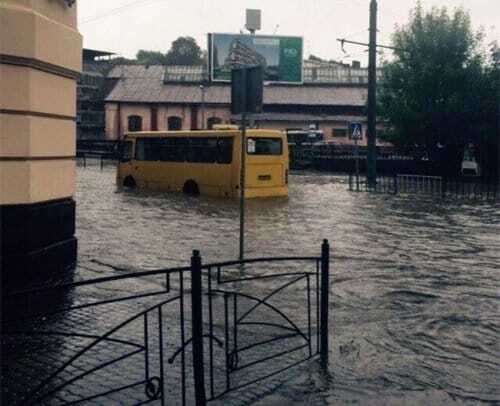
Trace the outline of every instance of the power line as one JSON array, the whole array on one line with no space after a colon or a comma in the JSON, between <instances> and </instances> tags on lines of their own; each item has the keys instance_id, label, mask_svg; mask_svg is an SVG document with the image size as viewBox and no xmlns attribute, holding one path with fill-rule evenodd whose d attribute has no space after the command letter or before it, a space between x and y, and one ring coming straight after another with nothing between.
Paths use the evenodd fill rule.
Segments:
<instances>
[{"instance_id":1,"label":"power line","mask_svg":"<svg viewBox=\"0 0 500 406\"><path fill-rule=\"evenodd\" d=\"M159 1L157 0L136 0L129 3L123 5L119 7L109 10L108 11L98 15L96 15L80 22L79 24L81 25L98 20L104 18L108 17L121 13L127 9L131 7L137 6L137 5L152 1Z\"/></svg>"},{"instance_id":2,"label":"power line","mask_svg":"<svg viewBox=\"0 0 500 406\"><path fill-rule=\"evenodd\" d=\"M344 48L344 44L346 43L351 44L364 46L369 47L370 45L371 44L354 41L348 40L347 41L345 38L341 38L336 40L341 43L341 47L343 52L346 52ZM378 48L382 48L400 51L403 52L408 52L405 49L391 46L385 45L376 44L375 46Z\"/></svg>"}]
</instances>

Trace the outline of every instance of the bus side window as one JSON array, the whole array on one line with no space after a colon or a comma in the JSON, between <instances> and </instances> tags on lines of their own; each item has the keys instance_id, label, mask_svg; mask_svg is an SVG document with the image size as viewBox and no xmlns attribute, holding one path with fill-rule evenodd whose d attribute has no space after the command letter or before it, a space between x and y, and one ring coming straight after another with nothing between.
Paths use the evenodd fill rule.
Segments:
<instances>
[{"instance_id":1,"label":"bus side window","mask_svg":"<svg viewBox=\"0 0 500 406\"><path fill-rule=\"evenodd\" d=\"M157 138L139 138L136 142L136 159L144 161L160 161L160 144L161 140Z\"/></svg>"},{"instance_id":2,"label":"bus side window","mask_svg":"<svg viewBox=\"0 0 500 406\"><path fill-rule=\"evenodd\" d=\"M232 162L233 146L233 138L219 138L217 142L217 163L228 164Z\"/></svg>"},{"instance_id":3,"label":"bus side window","mask_svg":"<svg viewBox=\"0 0 500 406\"><path fill-rule=\"evenodd\" d=\"M190 146L188 156L188 162L203 163L212 163L216 162L217 144L217 138L213 137L191 137L190 140Z\"/></svg>"},{"instance_id":4,"label":"bus side window","mask_svg":"<svg viewBox=\"0 0 500 406\"><path fill-rule=\"evenodd\" d=\"M175 137L177 138L166 138L162 139L160 150L160 161L177 162L184 162L186 159L186 154L187 140L183 138Z\"/></svg>"},{"instance_id":5,"label":"bus side window","mask_svg":"<svg viewBox=\"0 0 500 406\"><path fill-rule=\"evenodd\" d=\"M119 156L120 162L127 162L131 160L133 155L133 153L132 149L133 145L131 141L121 141L119 145Z\"/></svg>"}]
</instances>

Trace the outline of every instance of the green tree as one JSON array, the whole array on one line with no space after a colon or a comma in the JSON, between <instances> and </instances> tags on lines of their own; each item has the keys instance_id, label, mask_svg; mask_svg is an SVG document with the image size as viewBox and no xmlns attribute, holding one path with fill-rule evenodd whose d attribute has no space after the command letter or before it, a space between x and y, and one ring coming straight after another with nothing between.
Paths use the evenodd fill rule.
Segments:
<instances>
[{"instance_id":1,"label":"green tree","mask_svg":"<svg viewBox=\"0 0 500 406\"><path fill-rule=\"evenodd\" d=\"M196 42L192 37L179 37L173 42L171 47L169 51L167 52L165 62L168 65L199 65L203 64L203 55L201 49Z\"/></svg>"},{"instance_id":2,"label":"green tree","mask_svg":"<svg viewBox=\"0 0 500 406\"><path fill-rule=\"evenodd\" d=\"M141 50L137 52L136 56L136 60L138 64L151 65L162 65L166 63L166 55L160 52L156 51Z\"/></svg>"},{"instance_id":3,"label":"green tree","mask_svg":"<svg viewBox=\"0 0 500 406\"><path fill-rule=\"evenodd\" d=\"M470 143L478 143L484 129L492 119L490 109L482 109L496 99L491 97L491 77L482 48L482 33L472 31L469 14L459 7L450 13L446 8L433 8L430 12L424 13L420 4L411 12L409 23L397 28L391 41L396 48L394 60L384 65L382 79L378 90L379 114L390 124L389 139L401 147L413 147L424 148L431 159L442 164L443 171L458 174L465 146Z\"/></svg>"}]
</instances>

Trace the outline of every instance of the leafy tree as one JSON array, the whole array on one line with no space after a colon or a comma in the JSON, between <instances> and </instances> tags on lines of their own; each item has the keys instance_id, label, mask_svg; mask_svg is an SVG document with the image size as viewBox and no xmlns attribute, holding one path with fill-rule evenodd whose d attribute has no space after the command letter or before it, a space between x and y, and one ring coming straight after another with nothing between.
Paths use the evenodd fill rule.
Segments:
<instances>
[{"instance_id":1,"label":"leafy tree","mask_svg":"<svg viewBox=\"0 0 500 406\"><path fill-rule=\"evenodd\" d=\"M166 63L166 55L160 52L156 51L141 50L137 52L136 56L136 60L138 64L153 65L162 65Z\"/></svg>"},{"instance_id":2,"label":"leafy tree","mask_svg":"<svg viewBox=\"0 0 500 406\"><path fill-rule=\"evenodd\" d=\"M201 49L196 42L192 37L178 37L172 44L171 49L166 53L165 63L168 65L201 65L203 62L203 55Z\"/></svg>"},{"instance_id":3,"label":"leafy tree","mask_svg":"<svg viewBox=\"0 0 500 406\"><path fill-rule=\"evenodd\" d=\"M409 24L396 28L392 43L396 48L394 61L384 64L383 75L378 92L379 114L391 125L390 140L401 147L413 147L424 148L430 158L437 162L441 162L443 172L455 174L459 172L464 149L469 143L478 144L483 134L495 119L491 109L497 99L494 90L493 76L489 71L485 57L481 51L482 33L472 31L469 15L460 7L449 14L446 8L434 8L425 15L419 2L417 6L411 13Z\"/></svg>"}]
</instances>

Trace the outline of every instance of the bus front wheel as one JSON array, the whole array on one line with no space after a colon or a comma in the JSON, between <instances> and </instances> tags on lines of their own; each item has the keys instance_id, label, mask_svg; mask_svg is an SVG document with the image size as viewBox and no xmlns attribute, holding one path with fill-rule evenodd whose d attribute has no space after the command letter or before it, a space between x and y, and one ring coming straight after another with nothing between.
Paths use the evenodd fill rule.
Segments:
<instances>
[{"instance_id":1,"label":"bus front wheel","mask_svg":"<svg viewBox=\"0 0 500 406\"><path fill-rule=\"evenodd\" d=\"M131 176L126 176L123 182L123 186L125 187L134 188L137 186L136 183L135 179Z\"/></svg>"},{"instance_id":2,"label":"bus front wheel","mask_svg":"<svg viewBox=\"0 0 500 406\"><path fill-rule=\"evenodd\" d=\"M184 184L183 189L183 193L190 195L195 196L199 195L199 188L196 182L192 180L189 180Z\"/></svg>"}]
</instances>

